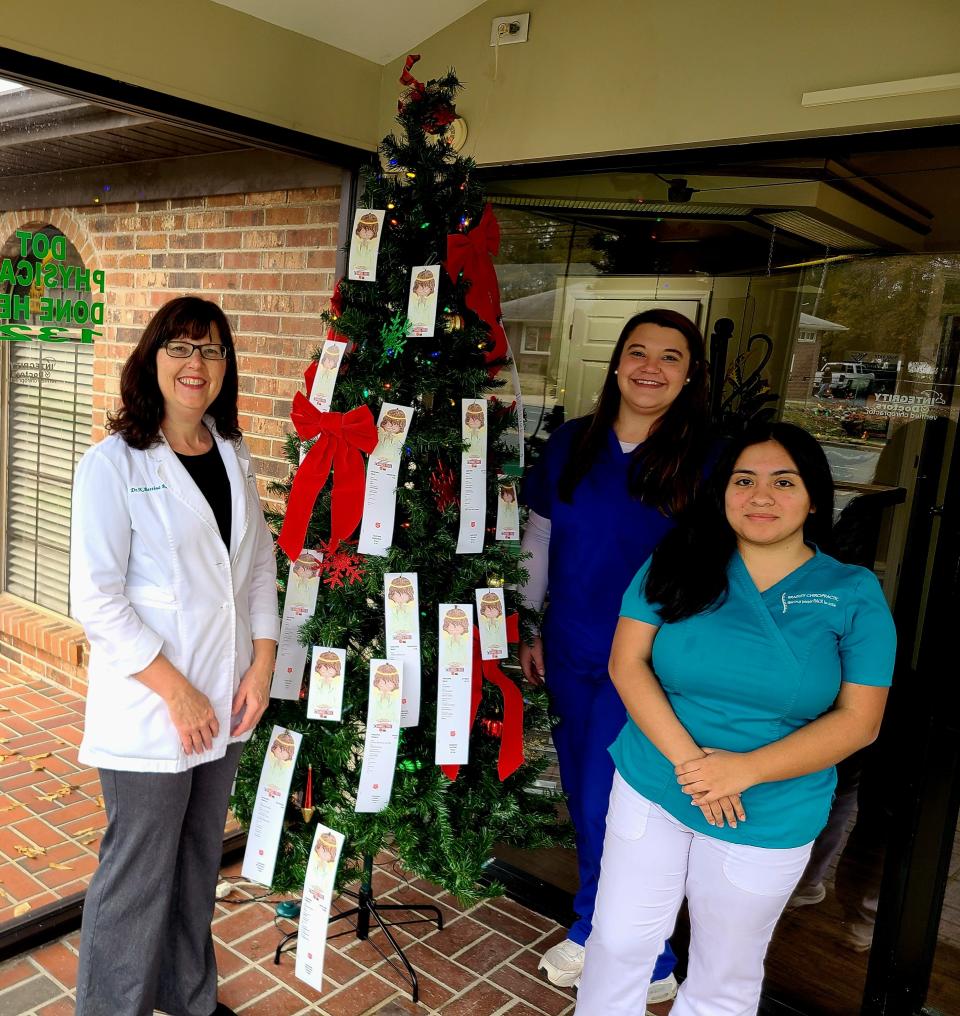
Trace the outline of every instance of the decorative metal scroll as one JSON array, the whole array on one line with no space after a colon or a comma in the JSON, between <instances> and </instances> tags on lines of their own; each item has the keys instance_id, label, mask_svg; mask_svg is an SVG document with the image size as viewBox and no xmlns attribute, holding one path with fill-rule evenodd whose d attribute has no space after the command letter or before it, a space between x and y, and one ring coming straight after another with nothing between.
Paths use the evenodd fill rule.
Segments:
<instances>
[{"instance_id":1,"label":"decorative metal scroll","mask_svg":"<svg viewBox=\"0 0 960 1016\"><path fill-rule=\"evenodd\" d=\"M773 353L773 340L765 333L756 333L748 339L746 351L738 355L724 379L720 404L714 414L714 423L727 435L737 434L753 423L771 421L776 415L775 403L779 400L779 395L770 391L769 382L762 375ZM762 348L759 364L748 371L748 365L755 346Z\"/></svg>"}]
</instances>

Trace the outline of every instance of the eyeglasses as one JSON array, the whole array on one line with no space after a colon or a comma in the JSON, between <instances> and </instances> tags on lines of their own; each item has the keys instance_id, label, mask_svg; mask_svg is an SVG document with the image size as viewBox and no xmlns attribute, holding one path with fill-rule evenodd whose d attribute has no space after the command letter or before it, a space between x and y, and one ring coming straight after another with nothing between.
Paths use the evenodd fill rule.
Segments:
<instances>
[{"instance_id":1,"label":"eyeglasses","mask_svg":"<svg viewBox=\"0 0 960 1016\"><path fill-rule=\"evenodd\" d=\"M212 360L225 360L227 356L227 347L222 344L195 344L190 342L177 340L165 343L163 347L171 357L180 358L190 358L195 350L199 350L202 358Z\"/></svg>"}]
</instances>

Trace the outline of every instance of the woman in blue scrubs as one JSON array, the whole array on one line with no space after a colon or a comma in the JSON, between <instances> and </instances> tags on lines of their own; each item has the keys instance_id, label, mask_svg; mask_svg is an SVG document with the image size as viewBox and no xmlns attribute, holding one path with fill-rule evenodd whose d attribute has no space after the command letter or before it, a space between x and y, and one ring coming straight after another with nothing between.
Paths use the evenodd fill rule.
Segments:
<instances>
[{"instance_id":1,"label":"woman in blue scrubs","mask_svg":"<svg viewBox=\"0 0 960 1016\"><path fill-rule=\"evenodd\" d=\"M608 675L607 665L622 594L638 568L692 500L702 473L708 434L708 386L702 334L690 320L671 310L655 309L628 319L615 346L596 408L590 415L568 422L552 436L524 491L530 514L522 549L532 555L525 564L530 577L520 593L539 611L549 587L549 604L542 633L521 646L520 661L528 681L545 683L558 724L552 732L576 840L580 886L573 905L578 917L566 940L550 949L540 963L550 981L560 986L576 985L582 968L585 942L590 932L604 836L604 823L614 768L608 750L626 720L625 709ZM674 958L667 945L653 973L651 1000L667 1000L675 994Z\"/></svg>"},{"instance_id":2,"label":"woman in blue scrubs","mask_svg":"<svg viewBox=\"0 0 960 1016\"><path fill-rule=\"evenodd\" d=\"M807 863L813 841L826 823L836 780L835 764L876 739L893 671L896 639L891 616L877 579L868 569L840 563L816 547L829 538L834 488L826 458L814 438L793 425L779 423L755 428L728 448L693 510L653 553L625 594L609 669L630 717L611 750L617 769L610 800L602 875L576 1010L579 1016L643 1013L648 983L664 936L670 933L685 895L692 925L688 973L672 1008L672 1016L750 1016L758 1011L765 951L777 921Z\"/></svg>"}]
</instances>

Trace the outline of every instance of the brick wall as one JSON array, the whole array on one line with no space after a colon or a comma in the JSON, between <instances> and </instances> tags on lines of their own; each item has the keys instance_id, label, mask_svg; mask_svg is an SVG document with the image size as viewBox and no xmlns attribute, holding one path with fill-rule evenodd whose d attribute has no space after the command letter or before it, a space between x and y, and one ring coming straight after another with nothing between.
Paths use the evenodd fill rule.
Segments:
<instances>
[{"instance_id":1,"label":"brick wall","mask_svg":"<svg viewBox=\"0 0 960 1016\"><path fill-rule=\"evenodd\" d=\"M308 188L9 212L0 216L0 245L18 229L53 225L64 233L89 267L106 271L105 336L94 345L93 442L104 437L106 413L117 405L120 370L156 307L177 295L197 294L219 302L234 329L240 377L239 423L250 446L262 498L268 502L266 483L288 472L283 450L292 396L302 384L302 373L325 332L318 315L329 303L334 283L340 209L340 187ZM15 666L82 691L86 685L81 633L73 623L8 595L0 595L0 672Z\"/></svg>"}]
</instances>

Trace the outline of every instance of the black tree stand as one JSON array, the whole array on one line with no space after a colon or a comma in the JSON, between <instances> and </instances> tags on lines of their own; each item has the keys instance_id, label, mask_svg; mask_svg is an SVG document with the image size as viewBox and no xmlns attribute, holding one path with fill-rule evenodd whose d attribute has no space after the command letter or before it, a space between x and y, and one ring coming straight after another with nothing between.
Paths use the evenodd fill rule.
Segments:
<instances>
[{"instance_id":1,"label":"black tree stand","mask_svg":"<svg viewBox=\"0 0 960 1016\"><path fill-rule=\"evenodd\" d=\"M407 978L411 986L411 996L413 1003L419 1002L419 992L417 974L389 928L404 925L436 921L438 930L443 930L443 917L439 908L431 904L381 904L376 901L372 890L373 868L373 857L368 855L364 857L364 868L358 894L346 891L345 895L354 896L358 902L356 906L332 915L329 920L330 925L340 920L356 916L356 936L358 940L368 940L372 918L383 932L405 968ZM387 911L394 912L432 912L436 917L420 917L409 920L386 922L380 914ZM279 965L282 952L299 934L295 930L284 935L276 949L274 962ZM391 963L389 956L382 954Z\"/></svg>"}]
</instances>

